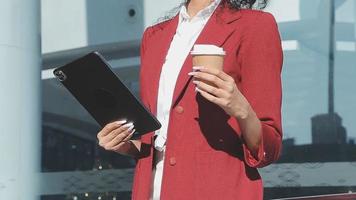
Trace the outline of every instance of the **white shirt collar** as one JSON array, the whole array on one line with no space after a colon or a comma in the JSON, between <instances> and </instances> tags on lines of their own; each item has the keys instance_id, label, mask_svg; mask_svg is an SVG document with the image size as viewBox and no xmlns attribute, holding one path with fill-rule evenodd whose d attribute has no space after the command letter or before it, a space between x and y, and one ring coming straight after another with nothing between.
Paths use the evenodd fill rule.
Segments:
<instances>
[{"instance_id":1,"label":"white shirt collar","mask_svg":"<svg viewBox=\"0 0 356 200\"><path fill-rule=\"evenodd\" d=\"M213 0L213 2L208 6L201 10L191 19L187 11L186 5L183 5L180 10L179 16L180 22L182 21L189 20L193 21L197 19L201 19L201 20L209 18L211 14L212 14L219 4L221 0Z\"/></svg>"}]
</instances>

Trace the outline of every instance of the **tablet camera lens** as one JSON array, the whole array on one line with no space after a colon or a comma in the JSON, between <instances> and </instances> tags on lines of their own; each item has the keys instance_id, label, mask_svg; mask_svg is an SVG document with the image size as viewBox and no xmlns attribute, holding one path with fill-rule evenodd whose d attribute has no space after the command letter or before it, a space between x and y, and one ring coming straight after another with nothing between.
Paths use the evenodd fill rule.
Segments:
<instances>
[{"instance_id":1,"label":"tablet camera lens","mask_svg":"<svg viewBox=\"0 0 356 200\"><path fill-rule=\"evenodd\" d=\"M63 71L59 70L57 71L54 72L54 73L57 78L61 81L65 81L66 80L66 76Z\"/></svg>"}]
</instances>

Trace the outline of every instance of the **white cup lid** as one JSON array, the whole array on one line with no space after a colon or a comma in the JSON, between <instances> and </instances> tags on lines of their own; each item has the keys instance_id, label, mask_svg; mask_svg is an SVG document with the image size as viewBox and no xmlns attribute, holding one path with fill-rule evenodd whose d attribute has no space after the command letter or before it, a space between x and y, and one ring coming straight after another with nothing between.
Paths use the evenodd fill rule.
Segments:
<instances>
[{"instance_id":1,"label":"white cup lid","mask_svg":"<svg viewBox=\"0 0 356 200\"><path fill-rule=\"evenodd\" d=\"M207 44L196 44L195 46L194 44L193 50L191 52L192 55L226 55L226 52L223 50L224 49L215 45Z\"/></svg>"}]
</instances>

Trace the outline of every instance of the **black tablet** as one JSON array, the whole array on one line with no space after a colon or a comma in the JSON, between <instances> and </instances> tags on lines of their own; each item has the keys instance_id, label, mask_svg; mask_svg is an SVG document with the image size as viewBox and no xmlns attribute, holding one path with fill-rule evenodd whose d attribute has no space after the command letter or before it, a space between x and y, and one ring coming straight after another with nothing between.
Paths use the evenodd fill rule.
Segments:
<instances>
[{"instance_id":1,"label":"black tablet","mask_svg":"<svg viewBox=\"0 0 356 200\"><path fill-rule=\"evenodd\" d=\"M124 119L134 124L136 131L135 135L142 134L157 130L161 127L160 123L130 91L114 73L104 58L97 52L93 52L61 67L56 68L53 72L57 78L102 127L111 122Z\"/></svg>"}]
</instances>

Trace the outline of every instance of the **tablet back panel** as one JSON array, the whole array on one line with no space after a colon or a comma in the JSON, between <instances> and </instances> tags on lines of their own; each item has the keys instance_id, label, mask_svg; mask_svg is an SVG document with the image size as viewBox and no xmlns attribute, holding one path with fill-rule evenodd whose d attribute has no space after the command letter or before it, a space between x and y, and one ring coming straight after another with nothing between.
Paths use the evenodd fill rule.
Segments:
<instances>
[{"instance_id":1,"label":"tablet back panel","mask_svg":"<svg viewBox=\"0 0 356 200\"><path fill-rule=\"evenodd\" d=\"M54 70L54 74L79 102L102 127L111 122L125 119L129 122L133 122L134 123L137 134L142 134L159 129L161 126L159 122L129 90L115 74L110 68L108 64L99 53L93 52L70 63Z\"/></svg>"}]
</instances>

